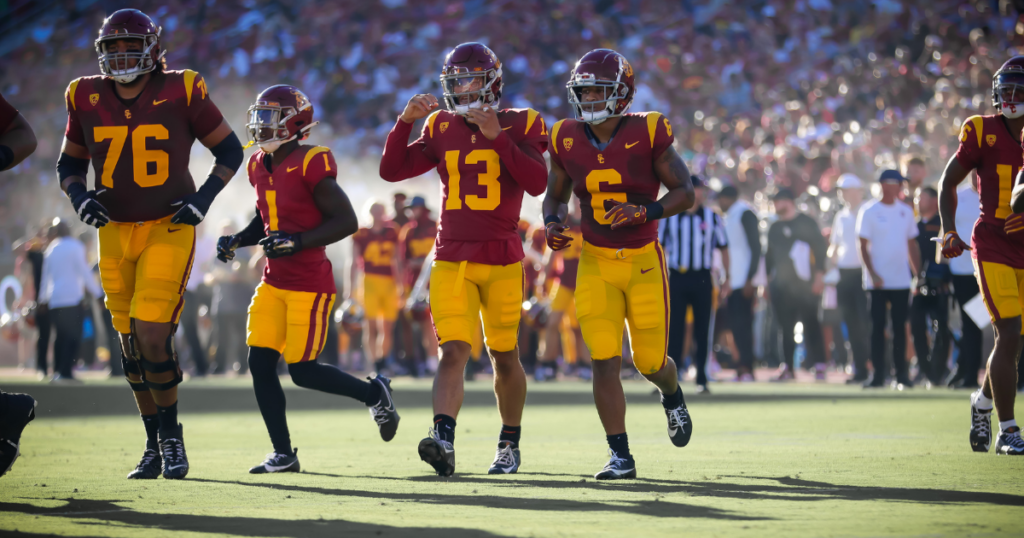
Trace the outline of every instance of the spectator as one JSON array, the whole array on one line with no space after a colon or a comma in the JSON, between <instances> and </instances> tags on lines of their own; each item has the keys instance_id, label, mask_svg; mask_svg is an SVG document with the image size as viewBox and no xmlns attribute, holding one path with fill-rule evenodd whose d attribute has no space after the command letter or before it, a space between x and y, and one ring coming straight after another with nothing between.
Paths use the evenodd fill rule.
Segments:
<instances>
[{"instance_id":1,"label":"spectator","mask_svg":"<svg viewBox=\"0 0 1024 538\"><path fill-rule=\"evenodd\" d=\"M964 309L964 305L980 293L980 289L974 273L974 267L970 252L966 251L960 256L949 261L954 296L960 308L962 332L959 344L959 352L956 369L947 382L951 388L978 389L978 372L981 366L982 352L982 332ZM977 190L977 175L971 173L969 183L961 185L957 190L956 229L961 232L963 241L971 246L973 228L980 215L980 202Z\"/></svg>"},{"instance_id":2,"label":"spectator","mask_svg":"<svg viewBox=\"0 0 1024 538\"><path fill-rule=\"evenodd\" d=\"M753 309L757 291L755 280L761 261L761 245L757 214L751 205L740 199L736 187L725 185L717 195L717 200L720 208L724 213L726 235L730 242L728 271L731 276L726 303L729 325L738 353L737 381L753 381L754 355L754 339L753 330L754 320Z\"/></svg>"},{"instance_id":3,"label":"spectator","mask_svg":"<svg viewBox=\"0 0 1024 538\"><path fill-rule=\"evenodd\" d=\"M179 322L189 349L189 355L195 367L194 375L201 378L208 373L208 363L207 352L202 345L199 337L198 328L199 310L204 301L200 291L205 288L204 281L211 268L216 252L216 242L214 238L201 232L205 229L205 224L201 223L196 230L196 243L194 250L193 266L190 271L183 298L184 302Z\"/></svg>"},{"instance_id":4,"label":"spectator","mask_svg":"<svg viewBox=\"0 0 1024 538\"><path fill-rule=\"evenodd\" d=\"M794 381L795 327L798 322L802 323L807 362L814 365L816 379L824 381L826 374L824 340L818 312L824 287L824 270L827 253L827 245L816 222L809 216L796 210L794 191L782 187L771 197L778 220L769 227L765 262L769 278L769 290L774 313L779 322L783 339L783 363L773 381Z\"/></svg>"},{"instance_id":5,"label":"spectator","mask_svg":"<svg viewBox=\"0 0 1024 538\"><path fill-rule=\"evenodd\" d=\"M884 170L879 177L882 195L881 199L867 204L860 210L857 220L857 234L860 239L860 251L864 272L864 288L870 291L872 328L871 355L874 368L873 376L865 383L865 387L883 387L889 371L886 359L885 333L887 322L887 308L890 312L892 332L892 356L896 377L894 387L900 390L913 387L906 364L906 326L912 274L920 274L920 250L915 239L919 234L911 207L898 200L905 179L897 170Z\"/></svg>"},{"instance_id":6,"label":"spectator","mask_svg":"<svg viewBox=\"0 0 1024 538\"><path fill-rule=\"evenodd\" d=\"M225 269L218 267L215 272L211 313L216 325L216 361L218 371L224 373L232 371L242 374L247 372L246 346L247 310L256 286L256 282L252 274L253 270L244 264L244 260L236 259Z\"/></svg>"},{"instance_id":7,"label":"spectator","mask_svg":"<svg viewBox=\"0 0 1024 538\"><path fill-rule=\"evenodd\" d=\"M864 383L868 376L869 341L870 339L866 322L868 318L867 297L863 287L863 272L861 266L856 228L856 221L863 197L863 185L860 179L852 174L843 174L838 181L839 196L845 206L835 216L831 231L831 241L829 256L839 271L840 278L837 287L837 302L848 331L854 366L854 373L847 383Z\"/></svg>"},{"instance_id":8,"label":"spectator","mask_svg":"<svg viewBox=\"0 0 1024 538\"><path fill-rule=\"evenodd\" d=\"M919 217L917 242L921 255L922 271L919 275L916 293L911 300L910 323L919 370L914 382L919 384L925 382L938 386L945 376L950 336L948 324L949 306L949 295L948 290L950 278L949 266L936 258L937 243L932 240L940 236L941 224L938 214L938 193L933 187L923 187L916 198ZM934 333L934 342L929 345L929 332Z\"/></svg>"},{"instance_id":9,"label":"spectator","mask_svg":"<svg viewBox=\"0 0 1024 538\"><path fill-rule=\"evenodd\" d=\"M71 236L68 224L57 218L48 232L49 244L44 257L38 307L48 312L56 337L54 348L54 382L74 381L72 370L82 335L84 294L86 290L94 297L102 297L102 292L95 280L86 259L85 248L80 241Z\"/></svg>"}]
</instances>

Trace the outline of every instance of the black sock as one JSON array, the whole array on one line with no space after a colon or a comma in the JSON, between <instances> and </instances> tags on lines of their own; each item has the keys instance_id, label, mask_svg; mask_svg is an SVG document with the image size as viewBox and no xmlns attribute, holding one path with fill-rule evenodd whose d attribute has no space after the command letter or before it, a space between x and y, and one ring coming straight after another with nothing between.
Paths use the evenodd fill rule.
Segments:
<instances>
[{"instance_id":1,"label":"black sock","mask_svg":"<svg viewBox=\"0 0 1024 538\"><path fill-rule=\"evenodd\" d=\"M377 403L379 396L379 392L375 400L371 400L371 389L372 383L361 380L333 366L319 363L312 361L289 364L288 369L293 381L301 387L349 397L370 405Z\"/></svg>"},{"instance_id":2,"label":"black sock","mask_svg":"<svg viewBox=\"0 0 1024 538\"><path fill-rule=\"evenodd\" d=\"M509 426L503 424L501 430L499 437L499 442L505 441L509 441L513 443L518 447L521 435L521 426Z\"/></svg>"},{"instance_id":3,"label":"black sock","mask_svg":"<svg viewBox=\"0 0 1024 538\"><path fill-rule=\"evenodd\" d=\"M629 451L628 442L628 438L626 433L607 436L607 441L609 446L616 455L621 458L630 459L631 455Z\"/></svg>"},{"instance_id":4,"label":"black sock","mask_svg":"<svg viewBox=\"0 0 1024 538\"><path fill-rule=\"evenodd\" d=\"M370 406L376 405L381 402L382 396L381 392L383 388L377 383L371 381L369 384L368 391L367 399L364 403L369 407Z\"/></svg>"},{"instance_id":5,"label":"black sock","mask_svg":"<svg viewBox=\"0 0 1024 538\"><path fill-rule=\"evenodd\" d=\"M7 414L8 410L7 396L5 392L0 391L0 425L2 425Z\"/></svg>"},{"instance_id":6,"label":"black sock","mask_svg":"<svg viewBox=\"0 0 1024 538\"><path fill-rule=\"evenodd\" d=\"M165 407L157 405L157 416L159 424L159 434L161 438L175 437L178 425L177 414L177 400L169 406Z\"/></svg>"},{"instance_id":7,"label":"black sock","mask_svg":"<svg viewBox=\"0 0 1024 538\"><path fill-rule=\"evenodd\" d=\"M674 394L670 395L661 394L661 400L662 404L665 409L674 409L683 405L684 405L684 400L681 386L677 386L677 390Z\"/></svg>"},{"instance_id":8,"label":"black sock","mask_svg":"<svg viewBox=\"0 0 1024 538\"><path fill-rule=\"evenodd\" d=\"M276 370L280 355L276 350L265 348L254 347L249 350L248 360L249 370L252 375L255 395L275 452L283 454L291 454L292 450L285 412L286 408L285 396Z\"/></svg>"},{"instance_id":9,"label":"black sock","mask_svg":"<svg viewBox=\"0 0 1024 538\"><path fill-rule=\"evenodd\" d=\"M157 450L158 444L158 433L159 423L158 414L154 414L150 415L140 415L144 424L147 436L147 448Z\"/></svg>"},{"instance_id":10,"label":"black sock","mask_svg":"<svg viewBox=\"0 0 1024 538\"><path fill-rule=\"evenodd\" d=\"M440 439L454 444L456 422L454 418L450 416L442 414L438 414L433 417L434 425Z\"/></svg>"}]
</instances>

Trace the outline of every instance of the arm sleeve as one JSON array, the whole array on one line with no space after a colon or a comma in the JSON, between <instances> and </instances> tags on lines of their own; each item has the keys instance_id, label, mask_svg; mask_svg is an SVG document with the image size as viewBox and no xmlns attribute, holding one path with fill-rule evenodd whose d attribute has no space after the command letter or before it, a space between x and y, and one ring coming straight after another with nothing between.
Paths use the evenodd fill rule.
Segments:
<instances>
[{"instance_id":1,"label":"arm sleeve","mask_svg":"<svg viewBox=\"0 0 1024 538\"><path fill-rule=\"evenodd\" d=\"M185 83L192 87L186 89L186 104L190 127L195 137L200 140L213 132L224 120L223 116L216 105L209 99L207 87L203 77L194 72L186 71ZM189 78L189 72L193 78Z\"/></svg>"},{"instance_id":2,"label":"arm sleeve","mask_svg":"<svg viewBox=\"0 0 1024 538\"><path fill-rule=\"evenodd\" d=\"M398 118L395 125L389 133L386 142L379 169L380 177L389 182L397 182L424 174L431 169L437 166L439 161L432 155L430 155L427 140L433 136L433 130L432 125L437 113L436 112L425 121L421 137L409 145L408 138L412 130L412 125Z\"/></svg>"},{"instance_id":3,"label":"arm sleeve","mask_svg":"<svg viewBox=\"0 0 1024 538\"><path fill-rule=\"evenodd\" d=\"M981 148L982 142L984 121L981 116L973 116L965 120L962 125L959 137L959 146L955 155L959 163L967 170L974 170L980 163L982 150Z\"/></svg>"},{"instance_id":4,"label":"arm sleeve","mask_svg":"<svg viewBox=\"0 0 1024 538\"><path fill-rule=\"evenodd\" d=\"M674 138L671 125L668 120L661 113L651 113L647 116L649 136L651 137L652 157L655 160L674 143Z\"/></svg>"},{"instance_id":5,"label":"arm sleeve","mask_svg":"<svg viewBox=\"0 0 1024 538\"><path fill-rule=\"evenodd\" d=\"M526 135L517 145L504 129L493 142L493 148L497 152L502 163L516 182L528 193L532 196L539 196L545 192L548 172L543 156L548 144L547 132L542 117L537 116L535 121L528 125ZM527 113L536 113L531 110Z\"/></svg>"},{"instance_id":6,"label":"arm sleeve","mask_svg":"<svg viewBox=\"0 0 1024 538\"><path fill-rule=\"evenodd\" d=\"M257 207L254 215L247 227L235 235L240 239L239 248L253 246L257 244L262 238L266 236L265 225L258 207Z\"/></svg>"},{"instance_id":7,"label":"arm sleeve","mask_svg":"<svg viewBox=\"0 0 1024 538\"><path fill-rule=\"evenodd\" d=\"M758 220L756 216L753 212L748 210L743 213L741 220L745 233L747 242L751 253L750 261L750 265L748 269L746 280L752 280L757 272L762 249L759 235Z\"/></svg>"},{"instance_id":8,"label":"arm sleeve","mask_svg":"<svg viewBox=\"0 0 1024 538\"><path fill-rule=\"evenodd\" d=\"M0 134L5 133L18 115L18 110L8 103L0 93Z\"/></svg>"},{"instance_id":9,"label":"arm sleeve","mask_svg":"<svg viewBox=\"0 0 1024 538\"><path fill-rule=\"evenodd\" d=\"M76 105L73 100L72 88L77 88L78 80L72 82L65 94L66 107L68 115L68 119L65 132L65 138L74 143L82 146L86 145L83 129L77 115Z\"/></svg>"}]
</instances>

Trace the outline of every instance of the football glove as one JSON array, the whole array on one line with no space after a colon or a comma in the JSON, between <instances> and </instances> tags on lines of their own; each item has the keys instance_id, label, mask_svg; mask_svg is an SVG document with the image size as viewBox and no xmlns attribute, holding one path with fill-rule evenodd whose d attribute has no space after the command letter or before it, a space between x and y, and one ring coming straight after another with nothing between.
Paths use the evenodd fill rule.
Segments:
<instances>
[{"instance_id":1,"label":"football glove","mask_svg":"<svg viewBox=\"0 0 1024 538\"><path fill-rule=\"evenodd\" d=\"M267 258L272 259L292 255L302 250L301 233L291 234L279 230L270 232L270 234L259 241L259 245L263 247L266 254Z\"/></svg>"},{"instance_id":2,"label":"football glove","mask_svg":"<svg viewBox=\"0 0 1024 538\"><path fill-rule=\"evenodd\" d=\"M241 243L241 238L235 235L221 236L217 243L217 259L225 263L226 263L234 259L235 255L235 251Z\"/></svg>"},{"instance_id":3,"label":"football glove","mask_svg":"<svg viewBox=\"0 0 1024 538\"><path fill-rule=\"evenodd\" d=\"M99 194L103 193L106 189L87 191L85 185L78 183L71 183L67 189L67 194L71 202L76 213L85 224L99 228L105 226L110 220L106 208L95 199Z\"/></svg>"},{"instance_id":4,"label":"football glove","mask_svg":"<svg viewBox=\"0 0 1024 538\"><path fill-rule=\"evenodd\" d=\"M205 217L214 199L225 185L224 181L218 176L211 174L200 188L195 192L176 202L172 203L172 207L179 207L178 211L171 217L171 223L197 226Z\"/></svg>"},{"instance_id":5,"label":"football glove","mask_svg":"<svg viewBox=\"0 0 1024 538\"><path fill-rule=\"evenodd\" d=\"M611 227L613 230L629 226L635 226L643 224L647 222L646 207L627 202L615 204L614 200L605 200L605 209L607 210L604 218L611 221Z\"/></svg>"},{"instance_id":6,"label":"football glove","mask_svg":"<svg viewBox=\"0 0 1024 538\"><path fill-rule=\"evenodd\" d=\"M553 222L547 224L545 228L545 237L547 246L553 251L557 251L566 248L572 240L572 237L564 235L562 232L566 231L569 227L563 224Z\"/></svg>"},{"instance_id":7,"label":"football glove","mask_svg":"<svg viewBox=\"0 0 1024 538\"><path fill-rule=\"evenodd\" d=\"M945 234L943 238L941 254L945 259L955 258L961 255L966 250L971 250L971 247L961 240L956 231L950 231Z\"/></svg>"},{"instance_id":8,"label":"football glove","mask_svg":"<svg viewBox=\"0 0 1024 538\"><path fill-rule=\"evenodd\" d=\"M1004 220L1004 232L1008 235L1018 233L1024 230L1024 213L1014 213Z\"/></svg>"}]
</instances>

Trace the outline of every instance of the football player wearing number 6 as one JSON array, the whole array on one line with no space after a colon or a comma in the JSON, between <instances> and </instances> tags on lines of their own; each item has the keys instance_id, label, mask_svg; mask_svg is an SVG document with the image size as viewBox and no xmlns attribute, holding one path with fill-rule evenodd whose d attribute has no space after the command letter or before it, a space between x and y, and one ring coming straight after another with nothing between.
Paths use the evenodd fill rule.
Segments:
<instances>
[{"instance_id":1,"label":"football player wearing number 6","mask_svg":"<svg viewBox=\"0 0 1024 538\"><path fill-rule=\"evenodd\" d=\"M413 96L388 136L380 168L380 176L391 183L414 177L436 168L441 179L442 204L435 254L430 276L430 308L441 349L441 357L433 391L434 424L419 445L419 455L442 476L454 473L454 441L455 421L464 397L463 373L470 354L472 335L480 318L495 372L494 384L502 425L496 457L488 472L494 474L516 473L520 464L519 442L527 379L519 360L517 341L523 293L523 247L517 231L523 193L538 196L543 192L547 169L542 155L547 147L546 125L537 111L530 109L497 109L502 87L502 64L489 48L479 43L461 43L446 56L441 75L446 110L438 110L439 102L431 95ZM420 138L408 145L413 122L426 117Z\"/></svg>"},{"instance_id":2,"label":"football player wearing number 6","mask_svg":"<svg viewBox=\"0 0 1024 538\"><path fill-rule=\"evenodd\" d=\"M193 263L196 226L203 220L213 200L240 167L244 154L239 140L210 99L204 79L193 70L167 71L158 27L148 16L132 8L115 11L104 21L95 44L101 75L75 79L66 90L68 121L57 168L60 184L80 219L99 228L99 268L106 303L121 341L123 368L145 424L147 439L144 456L127 478L157 478L162 473L165 478L184 478L189 468L177 415L177 386L183 379L173 347L173 335L183 307L183 292ZM196 138L213 153L216 162L198 191L188 168L191 147ZM93 191L88 189L86 178L91 157L96 178Z\"/></svg>"},{"instance_id":3,"label":"football player wearing number 6","mask_svg":"<svg viewBox=\"0 0 1024 538\"><path fill-rule=\"evenodd\" d=\"M559 251L572 241L560 216L573 193L581 200L583 248L577 272L575 296L577 316L584 340L592 356L593 388L596 406L607 436L611 458L596 479L636 478L635 462L629 452L625 421L625 400L620 378L623 325L628 324L634 367L659 389L667 418L669 438L676 447L687 445L693 429L677 379L675 363L666 356L669 312L668 278L655 220L680 213L694 204L694 192L688 169L673 147L671 124L658 112L626 113L634 97L634 71L626 59L615 51L600 48L584 55L575 66L567 85L569 101L576 113L576 120L560 120L551 129L551 170L543 206L548 246ZM669 192L657 199L662 184Z\"/></svg>"}]
</instances>

